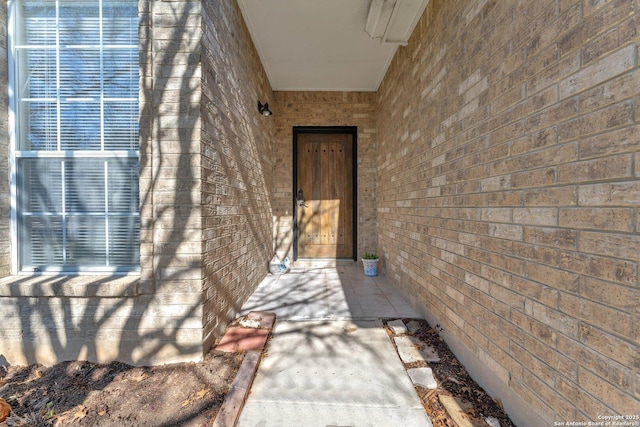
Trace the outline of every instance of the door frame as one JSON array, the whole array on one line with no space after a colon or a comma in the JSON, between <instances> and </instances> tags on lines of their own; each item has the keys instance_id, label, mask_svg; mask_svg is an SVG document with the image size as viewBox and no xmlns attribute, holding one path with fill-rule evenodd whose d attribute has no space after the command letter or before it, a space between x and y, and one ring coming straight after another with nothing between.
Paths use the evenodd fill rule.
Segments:
<instances>
[{"instance_id":1,"label":"door frame","mask_svg":"<svg viewBox=\"0 0 640 427\"><path fill-rule=\"evenodd\" d=\"M293 169L292 196L293 218L293 258L295 262L298 258L298 232L297 201L296 199L298 184L297 174L298 170L298 151L297 147L299 134L349 134L352 138L351 145L352 143L352 201L353 205L352 214L352 235L353 261L357 260L357 126L293 126Z\"/></svg>"}]
</instances>

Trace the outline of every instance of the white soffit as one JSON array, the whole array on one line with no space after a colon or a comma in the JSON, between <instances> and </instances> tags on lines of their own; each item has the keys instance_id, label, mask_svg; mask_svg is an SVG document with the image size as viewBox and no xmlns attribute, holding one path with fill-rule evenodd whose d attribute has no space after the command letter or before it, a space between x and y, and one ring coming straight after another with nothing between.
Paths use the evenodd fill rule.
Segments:
<instances>
[{"instance_id":1,"label":"white soffit","mask_svg":"<svg viewBox=\"0 0 640 427\"><path fill-rule=\"evenodd\" d=\"M377 91L397 48L397 44L382 43L382 38L372 38L365 31L370 4L372 0L237 0L273 90L280 91ZM398 32L410 35L428 0L387 0L393 3L404 1L412 4L419 1L420 7L411 6L420 14L414 13L403 30L397 30L391 36L396 37Z\"/></svg>"}]
</instances>

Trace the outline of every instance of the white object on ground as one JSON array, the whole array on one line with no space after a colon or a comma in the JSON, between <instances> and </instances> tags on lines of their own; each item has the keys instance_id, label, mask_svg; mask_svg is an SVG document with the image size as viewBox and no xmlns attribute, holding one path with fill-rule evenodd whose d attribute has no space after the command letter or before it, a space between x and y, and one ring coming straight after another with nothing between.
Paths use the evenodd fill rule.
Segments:
<instances>
[{"instance_id":1,"label":"white object on ground","mask_svg":"<svg viewBox=\"0 0 640 427\"><path fill-rule=\"evenodd\" d=\"M407 370L409 376L414 384L425 388L432 389L437 389L437 383L433 375L433 372L431 368L426 368L415 368Z\"/></svg>"},{"instance_id":2,"label":"white object on ground","mask_svg":"<svg viewBox=\"0 0 640 427\"><path fill-rule=\"evenodd\" d=\"M438 362L441 360L436 351L430 346L428 346L416 338L408 336L402 336L398 337L394 337L393 339L397 347L400 357L404 363L411 363L419 361L434 362Z\"/></svg>"},{"instance_id":3,"label":"white object on ground","mask_svg":"<svg viewBox=\"0 0 640 427\"><path fill-rule=\"evenodd\" d=\"M407 333L407 328L404 323L401 319L396 320L387 322L387 326L390 327L394 334L399 335Z\"/></svg>"}]
</instances>

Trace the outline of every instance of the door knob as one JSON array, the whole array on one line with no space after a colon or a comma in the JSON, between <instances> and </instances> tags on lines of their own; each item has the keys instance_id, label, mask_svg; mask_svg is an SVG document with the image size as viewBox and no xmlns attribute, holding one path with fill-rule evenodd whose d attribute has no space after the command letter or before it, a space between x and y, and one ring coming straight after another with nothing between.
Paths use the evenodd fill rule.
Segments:
<instances>
[{"instance_id":1,"label":"door knob","mask_svg":"<svg viewBox=\"0 0 640 427\"><path fill-rule=\"evenodd\" d=\"M304 197L303 190L301 189L299 189L297 193L296 200L299 207L307 207L307 206L304 201Z\"/></svg>"}]
</instances>

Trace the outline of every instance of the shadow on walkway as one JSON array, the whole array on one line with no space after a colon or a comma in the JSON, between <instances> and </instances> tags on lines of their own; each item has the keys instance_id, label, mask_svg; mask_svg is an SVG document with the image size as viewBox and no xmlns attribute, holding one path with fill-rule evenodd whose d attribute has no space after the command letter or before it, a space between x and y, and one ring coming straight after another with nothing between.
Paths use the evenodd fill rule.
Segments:
<instances>
[{"instance_id":1,"label":"shadow on walkway","mask_svg":"<svg viewBox=\"0 0 640 427\"><path fill-rule=\"evenodd\" d=\"M418 317L385 277L365 277L361 269L350 267L296 269L284 275L267 277L243 307L242 314L252 311L272 311L278 315L272 338L260 366L238 424L240 426L386 426L393 425L429 427L431 423L425 411L380 319Z\"/></svg>"}]
</instances>

